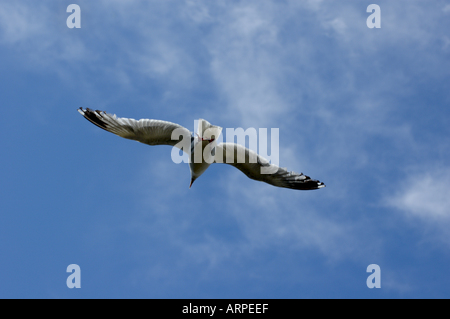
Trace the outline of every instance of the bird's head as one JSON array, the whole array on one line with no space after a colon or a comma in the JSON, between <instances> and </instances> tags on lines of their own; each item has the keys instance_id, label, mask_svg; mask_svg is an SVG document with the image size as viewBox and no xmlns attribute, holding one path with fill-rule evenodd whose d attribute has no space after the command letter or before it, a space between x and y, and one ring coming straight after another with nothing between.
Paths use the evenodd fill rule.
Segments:
<instances>
[{"instance_id":1,"label":"bird's head","mask_svg":"<svg viewBox=\"0 0 450 319\"><path fill-rule=\"evenodd\" d=\"M191 162L189 163L191 175L191 180L189 188L191 188L192 185L195 180L203 174L210 165L210 164L205 162L199 163L193 163Z\"/></svg>"},{"instance_id":2,"label":"bird's head","mask_svg":"<svg viewBox=\"0 0 450 319\"><path fill-rule=\"evenodd\" d=\"M202 141L207 141L210 143L214 141L220 136L223 127L212 125L207 121L203 119L199 119L198 124L197 137Z\"/></svg>"}]
</instances>

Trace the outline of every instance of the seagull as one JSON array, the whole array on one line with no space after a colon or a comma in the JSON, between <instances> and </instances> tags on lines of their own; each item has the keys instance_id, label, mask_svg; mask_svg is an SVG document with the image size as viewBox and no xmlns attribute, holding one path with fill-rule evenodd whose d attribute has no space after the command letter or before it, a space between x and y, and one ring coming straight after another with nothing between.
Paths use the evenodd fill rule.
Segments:
<instances>
[{"instance_id":1,"label":"seagull","mask_svg":"<svg viewBox=\"0 0 450 319\"><path fill-rule=\"evenodd\" d=\"M124 138L133 140L150 145L168 145L179 148L188 154L191 177L190 188L195 180L203 174L212 163L221 163L231 165L238 169L251 179L267 183L274 186L300 190L310 190L324 188L325 184L301 173L290 172L273 164L253 151L241 145L233 143L221 143L217 145L217 139L223 128L211 124L203 119L199 119L197 136L193 135L189 130L180 125L166 121L150 119L143 119L137 120L129 118L121 118L103 111L79 108L78 112L92 123L101 128Z\"/></svg>"}]
</instances>

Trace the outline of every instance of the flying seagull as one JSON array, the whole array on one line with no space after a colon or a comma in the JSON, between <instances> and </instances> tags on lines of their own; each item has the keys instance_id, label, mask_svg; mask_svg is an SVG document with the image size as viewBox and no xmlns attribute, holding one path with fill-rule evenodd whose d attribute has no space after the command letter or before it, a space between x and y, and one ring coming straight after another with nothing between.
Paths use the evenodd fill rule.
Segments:
<instances>
[{"instance_id":1,"label":"flying seagull","mask_svg":"<svg viewBox=\"0 0 450 319\"><path fill-rule=\"evenodd\" d=\"M324 183L312 179L302 173L289 172L285 169L269 163L266 159L241 145L233 143L224 143L216 144L216 140L222 131L222 127L211 125L207 120L199 119L197 137L194 137L190 131L182 126L171 122L161 120L120 118L103 111L79 108L78 112L92 123L101 128L124 138L135 140L148 145L168 145L177 147L187 153L190 159L189 164L191 176L190 186L213 163L222 163L232 165L241 171L248 177L255 180L265 182L274 186L302 190L311 190L325 187ZM203 155L199 159L197 154ZM209 153L209 157L204 155Z\"/></svg>"}]
</instances>

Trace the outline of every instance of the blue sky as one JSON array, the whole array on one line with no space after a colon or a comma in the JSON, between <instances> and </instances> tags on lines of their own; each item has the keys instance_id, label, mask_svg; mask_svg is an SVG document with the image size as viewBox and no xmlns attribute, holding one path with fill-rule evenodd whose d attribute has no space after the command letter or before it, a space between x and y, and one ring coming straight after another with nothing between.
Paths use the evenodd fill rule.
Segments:
<instances>
[{"instance_id":1,"label":"blue sky","mask_svg":"<svg viewBox=\"0 0 450 319\"><path fill-rule=\"evenodd\" d=\"M288 1L53 1L0 0L0 47L1 147L0 298L450 298L450 227L450 90L450 1ZM170 146L152 147L117 137L92 125L76 112L78 107L98 109L123 117L160 119L178 123L193 131L195 119L202 118L225 128L279 128L280 165L326 182L325 189L305 192L279 188L251 180L229 165L213 165L189 188L189 165L172 163ZM68 29L66 7L73 2L81 7L81 29ZM381 29L368 29L366 7L373 2L381 7ZM67 265L78 264L81 269L81 289L67 289ZM368 289L366 266L377 263L381 270L381 289Z\"/></svg>"}]
</instances>

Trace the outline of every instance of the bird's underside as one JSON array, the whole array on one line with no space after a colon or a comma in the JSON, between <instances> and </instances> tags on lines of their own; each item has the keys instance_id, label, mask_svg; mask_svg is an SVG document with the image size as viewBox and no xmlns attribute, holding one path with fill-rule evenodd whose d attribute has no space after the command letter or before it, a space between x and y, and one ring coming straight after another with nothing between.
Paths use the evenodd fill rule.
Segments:
<instances>
[{"instance_id":1,"label":"bird's underside","mask_svg":"<svg viewBox=\"0 0 450 319\"><path fill-rule=\"evenodd\" d=\"M248 177L255 180L265 182L274 186L302 190L308 190L317 189L325 187L324 183L310 178L302 173L289 172L285 169L269 163L267 160L241 145L233 143L221 143L215 146L215 154L214 163L222 163L232 165L241 171ZM120 118L102 111L79 108L79 113L92 123L105 130L111 132L124 138L135 140L150 145L167 145L179 147L179 143L183 137L194 145L197 140L194 138L189 130L177 124L170 122L158 120L145 119L137 120L125 118ZM203 138L203 134L208 128L216 130L218 136L222 128L212 125L204 120L200 119L199 126L199 141L204 144L215 143L215 139L207 139ZM190 166L191 170L191 183L205 171L204 167L201 172L192 171L194 166ZM172 132L177 129L180 134L177 134L175 139L172 139ZM189 153L190 149L188 150L181 148L184 151Z\"/></svg>"}]
</instances>

